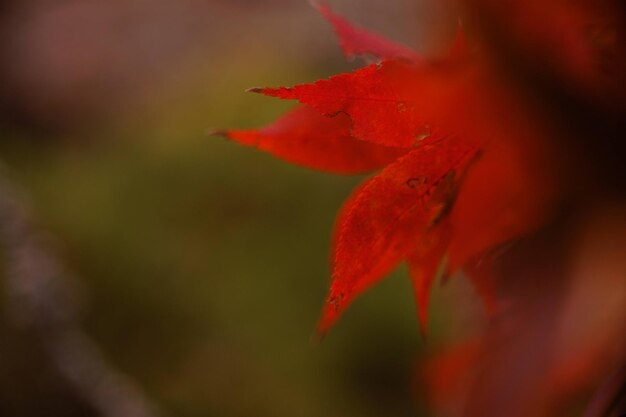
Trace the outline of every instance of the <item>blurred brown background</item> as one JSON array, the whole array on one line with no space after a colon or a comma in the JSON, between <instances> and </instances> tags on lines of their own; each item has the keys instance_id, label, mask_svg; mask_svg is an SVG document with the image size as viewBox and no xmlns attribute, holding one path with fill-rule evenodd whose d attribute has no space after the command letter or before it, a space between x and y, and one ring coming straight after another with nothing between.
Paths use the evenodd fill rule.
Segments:
<instances>
[{"instance_id":1,"label":"blurred brown background","mask_svg":"<svg viewBox=\"0 0 626 417\"><path fill-rule=\"evenodd\" d=\"M434 296L432 333L427 345L419 337L410 287L404 269L361 298L320 346L309 341L327 288L329 238L336 210L360 178L336 177L290 166L258 152L204 135L209 127L251 127L270 122L291 104L242 93L255 85L285 85L312 80L356 67L343 61L330 28L304 0L65 1L15 0L0 5L0 116L1 148L0 219L3 273L0 277L0 416L327 416L411 416L424 412L419 398L411 393L416 363L428 349L453 336L461 338L481 311L466 285L457 280ZM351 19L427 52L423 35L436 24L439 14L430 4L412 1L336 0L332 6ZM456 315L457 328L443 325Z\"/></svg>"}]
</instances>

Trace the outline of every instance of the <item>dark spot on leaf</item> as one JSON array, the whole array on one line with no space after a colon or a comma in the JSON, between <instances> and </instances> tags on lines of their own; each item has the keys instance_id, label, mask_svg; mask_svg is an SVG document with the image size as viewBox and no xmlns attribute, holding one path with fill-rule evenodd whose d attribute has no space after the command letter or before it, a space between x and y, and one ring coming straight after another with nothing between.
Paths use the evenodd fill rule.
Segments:
<instances>
[{"instance_id":1,"label":"dark spot on leaf","mask_svg":"<svg viewBox=\"0 0 626 417\"><path fill-rule=\"evenodd\" d=\"M429 125L425 125L421 131L416 134L415 135L416 144L431 136L432 132L432 131Z\"/></svg>"},{"instance_id":2,"label":"dark spot on leaf","mask_svg":"<svg viewBox=\"0 0 626 417\"><path fill-rule=\"evenodd\" d=\"M340 304L344 297L344 295L345 294L342 293L332 296L328 299L328 303L337 311L339 308Z\"/></svg>"},{"instance_id":3,"label":"dark spot on leaf","mask_svg":"<svg viewBox=\"0 0 626 417\"><path fill-rule=\"evenodd\" d=\"M406 181L406 185L411 188L415 188L426 185L428 180L426 176L421 176L417 177L410 178Z\"/></svg>"}]
</instances>

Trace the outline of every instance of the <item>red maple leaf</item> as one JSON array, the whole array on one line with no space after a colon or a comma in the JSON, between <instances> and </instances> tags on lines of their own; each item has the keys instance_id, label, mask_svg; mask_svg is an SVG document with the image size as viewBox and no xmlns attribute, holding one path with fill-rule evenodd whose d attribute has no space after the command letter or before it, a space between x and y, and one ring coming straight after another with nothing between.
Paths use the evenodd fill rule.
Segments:
<instances>
[{"instance_id":1,"label":"red maple leaf","mask_svg":"<svg viewBox=\"0 0 626 417\"><path fill-rule=\"evenodd\" d=\"M250 91L299 102L299 106L266 128L245 131L229 130L220 133L240 143L259 148L285 160L321 170L344 174L381 170L359 186L348 199L337 217L332 247L332 281L317 330L325 333L354 299L404 261L408 263L422 331L427 331L429 292L439 270L445 278L462 269L491 314L501 311L498 291L515 296L515 308L490 323L485 334L439 358L425 368L431 384L430 402L448 415L479 416L560 416L564 397L588 387L623 359L624 261L617 248L624 247L625 216L614 214L613 194L623 195L623 124L626 105L626 31L616 1L471 0L463 3L478 32L467 43L462 28L442 58L426 60L410 49L351 24L320 1L313 4L333 26L346 57L376 57L378 62L348 73L293 87L255 88ZM580 237L587 254L579 258L595 268L575 269L566 250L582 225L594 231ZM519 244L522 259L500 256L510 243L527 236L528 247ZM516 279L499 282L496 266ZM568 213L567 219L557 221L556 213Z\"/></svg>"},{"instance_id":2,"label":"red maple leaf","mask_svg":"<svg viewBox=\"0 0 626 417\"><path fill-rule=\"evenodd\" d=\"M531 122L518 98L498 84L498 78L479 53L470 51L460 30L444 59L431 62L420 59L416 53L381 36L350 25L348 21L334 14L326 4L317 3L316 7L333 25L346 55L376 55L381 62L310 84L276 88L255 88L250 91L283 99L298 100L301 105L271 125L257 130L228 130L220 133L242 144L254 146L291 162L330 172L349 173L385 168L358 188L345 204L337 220L333 248L332 282L318 328L319 332L324 333L358 294L377 282L404 260L408 261L419 309L419 321L425 332L429 290L441 263L448 254L447 274L466 266L474 283L493 310L495 297L485 277L489 275L473 267L495 246L529 232L538 226L549 209L555 186L546 169L548 151L541 141L541 129Z\"/></svg>"}]
</instances>

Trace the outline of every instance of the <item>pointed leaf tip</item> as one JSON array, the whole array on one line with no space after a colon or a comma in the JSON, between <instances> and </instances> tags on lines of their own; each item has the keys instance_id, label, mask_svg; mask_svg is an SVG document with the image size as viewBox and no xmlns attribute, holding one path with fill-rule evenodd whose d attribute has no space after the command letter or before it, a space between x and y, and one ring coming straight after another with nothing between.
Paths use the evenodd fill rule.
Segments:
<instances>
[{"instance_id":1,"label":"pointed leaf tip","mask_svg":"<svg viewBox=\"0 0 626 417\"><path fill-rule=\"evenodd\" d=\"M320 334L316 329L311 335L309 339L310 344L316 347L320 345L321 344L323 340L325 335L324 334Z\"/></svg>"},{"instance_id":2,"label":"pointed leaf tip","mask_svg":"<svg viewBox=\"0 0 626 417\"><path fill-rule=\"evenodd\" d=\"M224 138L229 138L229 136L228 131L224 129L212 128L207 128L205 131L205 135L208 136L218 136Z\"/></svg>"},{"instance_id":3,"label":"pointed leaf tip","mask_svg":"<svg viewBox=\"0 0 626 417\"><path fill-rule=\"evenodd\" d=\"M409 268L409 273L413 286L415 299L417 306L417 316L420 330L423 340L427 341L430 298L431 289L436 279L442 263L444 262L444 256L450 239L451 231L447 220L443 220L421 236L420 242L414 249L407 259ZM435 197L447 200L453 198L451 193L448 196L447 192L442 192L441 196Z\"/></svg>"},{"instance_id":4,"label":"pointed leaf tip","mask_svg":"<svg viewBox=\"0 0 626 417\"><path fill-rule=\"evenodd\" d=\"M247 89L246 88L245 92L250 93L260 93L262 94L264 92L265 88L259 87L252 87Z\"/></svg>"},{"instance_id":5,"label":"pointed leaf tip","mask_svg":"<svg viewBox=\"0 0 626 417\"><path fill-rule=\"evenodd\" d=\"M326 300L323 307L321 315L318 322L315 330L315 334L320 341L325 337L327 333L337 320L341 313L335 305L330 301Z\"/></svg>"}]
</instances>

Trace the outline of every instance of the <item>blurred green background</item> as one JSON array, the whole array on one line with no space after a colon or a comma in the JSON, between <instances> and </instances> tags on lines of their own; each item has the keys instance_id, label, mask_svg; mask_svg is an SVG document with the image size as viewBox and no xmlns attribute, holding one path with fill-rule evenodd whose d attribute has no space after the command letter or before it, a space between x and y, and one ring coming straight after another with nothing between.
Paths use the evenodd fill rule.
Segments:
<instances>
[{"instance_id":1,"label":"blurred green background","mask_svg":"<svg viewBox=\"0 0 626 417\"><path fill-rule=\"evenodd\" d=\"M304 1L232 2L183 2L175 7L159 1L152 5L139 2L63 2L57 5L30 1L9 3L1 10L6 34L1 47L9 65L3 69L1 144L4 177L16 185L32 210L36 227L52 235L51 250L76 281L79 327L94 342L107 364L125 375L164 416L416 416L425 412L419 392L418 368L427 353L452 334L460 338L480 313L473 296L461 280L436 290L430 338L426 344L419 335L410 285L404 268L360 298L321 344L310 340L328 286L328 250L334 216L346 196L362 178L332 176L291 166L264 154L205 134L208 127L253 127L269 123L292 104L242 93L254 85L288 85L320 78L356 67L343 61L330 29ZM0 416L65 416L103 414L64 379L42 345L48 336L12 318L15 301L4 284L0 325ZM405 0L383 5L372 1L337 1L337 8L359 21L414 45L420 34L407 15L425 13L425 6Z\"/></svg>"}]
</instances>

